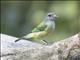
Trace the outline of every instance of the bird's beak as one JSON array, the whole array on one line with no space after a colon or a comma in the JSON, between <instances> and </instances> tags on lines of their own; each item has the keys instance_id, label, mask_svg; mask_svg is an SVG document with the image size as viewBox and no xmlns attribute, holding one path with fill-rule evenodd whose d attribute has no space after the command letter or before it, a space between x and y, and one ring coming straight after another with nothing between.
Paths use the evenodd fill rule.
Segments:
<instances>
[{"instance_id":1,"label":"bird's beak","mask_svg":"<svg viewBox=\"0 0 80 60\"><path fill-rule=\"evenodd\" d=\"M58 17L60 16L55 16Z\"/></svg>"},{"instance_id":2,"label":"bird's beak","mask_svg":"<svg viewBox=\"0 0 80 60\"><path fill-rule=\"evenodd\" d=\"M60 16L54 15L55 18L56 16L56 18Z\"/></svg>"}]
</instances>

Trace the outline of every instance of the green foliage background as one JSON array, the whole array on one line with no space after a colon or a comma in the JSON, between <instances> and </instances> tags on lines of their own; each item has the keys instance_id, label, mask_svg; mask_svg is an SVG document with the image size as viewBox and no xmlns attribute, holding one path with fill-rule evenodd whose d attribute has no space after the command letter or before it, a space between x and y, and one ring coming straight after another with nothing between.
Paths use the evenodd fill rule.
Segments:
<instances>
[{"instance_id":1,"label":"green foliage background","mask_svg":"<svg viewBox=\"0 0 80 60\"><path fill-rule=\"evenodd\" d=\"M42 21L43 21L44 16L48 13L48 12L53 11L59 16L56 21L56 28L54 32L54 36L53 34L50 38L54 40L58 40L66 38L75 34L79 32L80 32L80 1L1 1L1 33L7 34L10 35L17 37L20 37L26 34L27 34Z\"/></svg>"}]
</instances>

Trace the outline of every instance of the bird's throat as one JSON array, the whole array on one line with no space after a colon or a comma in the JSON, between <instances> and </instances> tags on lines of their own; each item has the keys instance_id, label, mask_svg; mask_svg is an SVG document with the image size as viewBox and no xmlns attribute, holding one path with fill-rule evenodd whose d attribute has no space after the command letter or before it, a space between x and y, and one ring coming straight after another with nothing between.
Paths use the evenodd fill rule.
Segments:
<instances>
[{"instance_id":1,"label":"bird's throat","mask_svg":"<svg viewBox=\"0 0 80 60\"><path fill-rule=\"evenodd\" d=\"M50 33L50 32L54 31L55 27L55 21L47 21L46 24L48 28L48 32Z\"/></svg>"}]
</instances>

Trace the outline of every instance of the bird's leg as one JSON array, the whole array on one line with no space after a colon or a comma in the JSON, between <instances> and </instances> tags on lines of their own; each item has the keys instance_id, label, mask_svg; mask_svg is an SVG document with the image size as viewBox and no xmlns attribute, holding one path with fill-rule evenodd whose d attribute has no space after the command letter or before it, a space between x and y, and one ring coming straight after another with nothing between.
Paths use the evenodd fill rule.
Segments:
<instances>
[{"instance_id":1,"label":"bird's leg","mask_svg":"<svg viewBox=\"0 0 80 60\"><path fill-rule=\"evenodd\" d=\"M43 42L45 43L43 44L48 44L48 42L44 40L40 40Z\"/></svg>"}]
</instances>

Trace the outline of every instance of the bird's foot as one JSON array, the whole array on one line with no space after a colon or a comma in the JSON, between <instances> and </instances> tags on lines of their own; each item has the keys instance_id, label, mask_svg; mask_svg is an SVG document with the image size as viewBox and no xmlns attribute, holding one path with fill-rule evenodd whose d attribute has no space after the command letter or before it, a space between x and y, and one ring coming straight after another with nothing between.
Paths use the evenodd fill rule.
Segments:
<instances>
[{"instance_id":1,"label":"bird's foot","mask_svg":"<svg viewBox=\"0 0 80 60\"><path fill-rule=\"evenodd\" d=\"M48 43L48 42L44 40L40 40L45 44L43 45L47 45Z\"/></svg>"},{"instance_id":2,"label":"bird's foot","mask_svg":"<svg viewBox=\"0 0 80 60\"><path fill-rule=\"evenodd\" d=\"M41 40L43 43L43 45L51 45L55 42L50 42L45 40Z\"/></svg>"}]
</instances>

